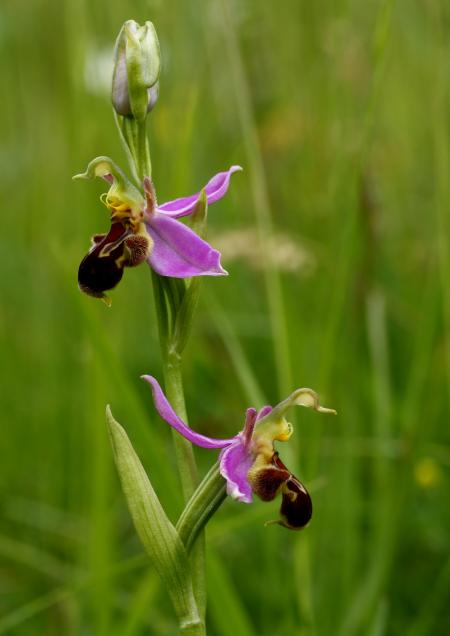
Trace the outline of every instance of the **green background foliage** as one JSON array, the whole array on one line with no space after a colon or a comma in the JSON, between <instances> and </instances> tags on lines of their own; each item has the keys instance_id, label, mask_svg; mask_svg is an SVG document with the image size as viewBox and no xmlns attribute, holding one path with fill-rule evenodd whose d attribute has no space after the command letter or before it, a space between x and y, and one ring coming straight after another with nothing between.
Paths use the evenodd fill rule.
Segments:
<instances>
[{"instance_id":1,"label":"green background foliage","mask_svg":"<svg viewBox=\"0 0 450 636\"><path fill-rule=\"evenodd\" d=\"M153 175L160 201L194 192L218 171L238 162L245 171L234 176L228 196L210 209L209 240L222 248L230 278L204 280L199 312L184 363L187 403L192 426L206 434L229 437L241 428L245 407L273 403L298 386L312 386L339 414L336 419L297 409L292 444L279 445L282 458L313 494L314 516L308 529L296 534L263 522L276 517L278 504L226 502L208 527L209 634L216 636L444 635L449 621L446 593L450 580L448 548L449 510L445 487L450 459L448 432L450 383L449 139L450 11L445 0L232 1L4 0L0 8L2 231L1 383L2 391L0 573L0 634L125 636L177 634L169 597L148 565L132 526L113 464L104 417L106 402L126 429L173 521L180 512L181 495L167 426L156 416L148 388L138 378L143 372L161 376L149 271L144 267L126 273L110 308L78 292L75 273L92 235L108 228L106 211L98 200L103 185L70 181L96 155L107 154L126 167L111 114L107 86L112 43L124 19L152 20L158 29L163 57L160 100L150 118ZM196 452L203 471L214 461L210 450Z\"/></svg>"}]
</instances>

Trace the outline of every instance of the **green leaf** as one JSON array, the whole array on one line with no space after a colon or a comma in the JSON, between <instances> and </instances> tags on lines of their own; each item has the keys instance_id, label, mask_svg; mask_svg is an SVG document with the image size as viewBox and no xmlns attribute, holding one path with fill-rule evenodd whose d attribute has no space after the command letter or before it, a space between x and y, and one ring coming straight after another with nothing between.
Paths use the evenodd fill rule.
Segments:
<instances>
[{"instance_id":1,"label":"green leaf","mask_svg":"<svg viewBox=\"0 0 450 636\"><path fill-rule=\"evenodd\" d=\"M113 417L109 407L106 408L107 419L115 460L122 486L135 527L143 545L147 552L153 565L166 585L180 623L180 627L185 629L201 623L194 598L192 583L187 554L176 530L168 518L132 445L124 429Z\"/></svg>"}]
</instances>

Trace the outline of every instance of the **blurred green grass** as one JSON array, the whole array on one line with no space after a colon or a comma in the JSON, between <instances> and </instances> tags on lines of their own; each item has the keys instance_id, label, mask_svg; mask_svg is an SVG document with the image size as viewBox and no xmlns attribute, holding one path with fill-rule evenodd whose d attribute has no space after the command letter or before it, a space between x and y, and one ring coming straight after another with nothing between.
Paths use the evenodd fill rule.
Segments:
<instances>
[{"instance_id":1,"label":"blurred green grass","mask_svg":"<svg viewBox=\"0 0 450 636\"><path fill-rule=\"evenodd\" d=\"M315 509L311 526L297 535L262 523L276 515L277 504L240 505L228 501L209 525L209 634L222 636L445 635L450 621L447 593L449 583L448 430L450 385L449 143L450 11L445 0L262 2L256 0L85 2L81 0L5 0L0 7L0 61L3 84L0 157L3 197L1 334L3 430L1 449L0 634L103 635L177 634L170 606L154 574L149 572L128 516L113 465L103 418L106 402L126 427L172 519L182 504L167 430L155 416L148 391L138 378L144 372L161 375L149 274L144 268L127 272L110 309L78 293L75 272L92 236L108 222L97 199L102 185L73 183L70 178L98 154L109 154L124 165L105 88L105 61L122 22L129 18L156 23L163 51L161 95L150 122L155 184L161 201L194 191L216 172L236 162L244 166L224 200L210 208L210 239L222 245L229 279L207 281L184 367L190 423L203 432L221 436L238 431L247 405L275 401L296 386L311 385L340 415L333 420L303 411L295 415L295 443L281 449L283 458L312 490ZM197 452L203 469L213 461L208 451Z\"/></svg>"}]
</instances>

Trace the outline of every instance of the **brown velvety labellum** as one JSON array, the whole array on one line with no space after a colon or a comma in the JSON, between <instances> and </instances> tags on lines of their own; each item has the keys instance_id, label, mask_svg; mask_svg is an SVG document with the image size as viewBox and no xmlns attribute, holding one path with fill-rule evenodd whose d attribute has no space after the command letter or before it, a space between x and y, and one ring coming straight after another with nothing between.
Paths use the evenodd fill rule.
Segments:
<instances>
[{"instance_id":1,"label":"brown velvety labellum","mask_svg":"<svg viewBox=\"0 0 450 636\"><path fill-rule=\"evenodd\" d=\"M306 526L312 515L312 501L307 491L298 479L291 475L283 487L282 498L282 503L280 513L282 518L279 523L290 529L298 530Z\"/></svg>"},{"instance_id":2,"label":"brown velvety labellum","mask_svg":"<svg viewBox=\"0 0 450 636\"><path fill-rule=\"evenodd\" d=\"M289 479L291 475L289 471L285 470L270 465L260 469L251 477L251 483L253 491L263 501L270 501L275 498L283 484Z\"/></svg>"},{"instance_id":3,"label":"brown velvety labellum","mask_svg":"<svg viewBox=\"0 0 450 636\"><path fill-rule=\"evenodd\" d=\"M108 234L101 238L101 235L96 235L93 239L94 244L92 248L82 261L79 267L78 274L78 283L81 290L90 295L101 298L104 292L113 288L119 283L123 275L123 266L118 266L116 260L123 256L124 248L124 243L128 235L128 232L121 223L113 223ZM106 255L100 256L101 251L108 253Z\"/></svg>"}]
</instances>

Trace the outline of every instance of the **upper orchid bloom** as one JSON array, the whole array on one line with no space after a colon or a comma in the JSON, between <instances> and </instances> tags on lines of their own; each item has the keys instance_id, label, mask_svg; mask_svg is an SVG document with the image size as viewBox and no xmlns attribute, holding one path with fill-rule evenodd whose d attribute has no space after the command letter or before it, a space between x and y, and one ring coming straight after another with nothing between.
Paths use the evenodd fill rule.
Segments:
<instances>
[{"instance_id":1,"label":"upper orchid bloom","mask_svg":"<svg viewBox=\"0 0 450 636\"><path fill-rule=\"evenodd\" d=\"M101 234L93 236L91 248L80 264L78 276L79 288L86 293L108 301L104 292L116 286L122 277L124 267L133 267L147 260L150 266L160 275L178 278L187 278L204 275L217 276L228 274L220 265L220 254L192 230L176 219L193 213L202 190L197 194L167 202L158 207L152 182L147 176L144 181L144 196L127 179L121 170L107 157L98 157L90 163L85 173L73 178L103 178L111 187L101 198L110 212L111 227L107 234ZM204 190L208 204L216 202L226 194L232 174L242 168L233 165L229 170L217 174L205 185Z\"/></svg>"},{"instance_id":2,"label":"upper orchid bloom","mask_svg":"<svg viewBox=\"0 0 450 636\"><path fill-rule=\"evenodd\" d=\"M230 439L213 439L197 433L188 427L178 416L169 403L156 379L146 374L143 378L151 385L155 407L162 418L171 426L192 443L203 448L220 449L220 472L227 482L227 494L236 500L247 503L252 503L252 492L265 501L273 500L281 491L282 501L279 520L275 522L287 528L297 530L303 528L312 516L312 505L310 497L305 487L288 469L281 460L274 446L274 441L287 441L292 433L292 426L285 418L286 411L293 405L299 405L311 408L319 412L336 414L336 411L320 406L317 394L309 388L299 388L286 399L274 407L266 406L258 411L253 408L247 409L244 427L240 433Z\"/></svg>"}]
</instances>

